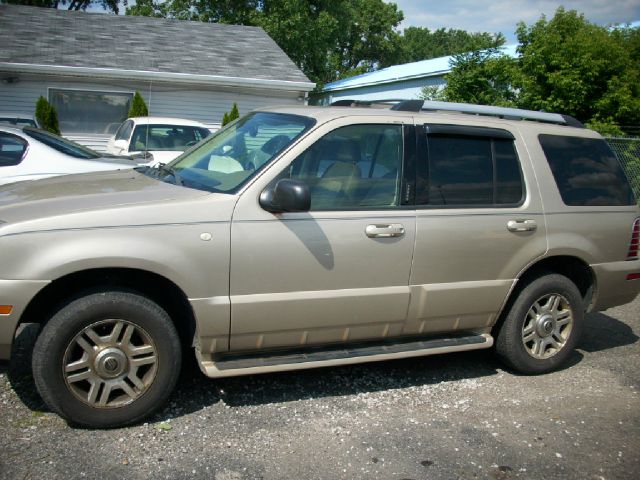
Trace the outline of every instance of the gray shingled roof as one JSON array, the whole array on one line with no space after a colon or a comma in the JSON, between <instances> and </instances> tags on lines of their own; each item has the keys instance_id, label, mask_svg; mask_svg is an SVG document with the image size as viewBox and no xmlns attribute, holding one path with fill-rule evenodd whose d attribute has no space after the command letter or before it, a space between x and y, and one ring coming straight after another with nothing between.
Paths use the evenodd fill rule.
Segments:
<instances>
[{"instance_id":1,"label":"gray shingled roof","mask_svg":"<svg viewBox=\"0 0 640 480\"><path fill-rule=\"evenodd\" d=\"M263 29L255 27L184 21L133 16L118 16L110 14L81 12L11 5L0 5L0 62L96 68L109 68L168 73L180 73L300 82L310 82L307 78L269 36Z\"/></svg>"}]
</instances>

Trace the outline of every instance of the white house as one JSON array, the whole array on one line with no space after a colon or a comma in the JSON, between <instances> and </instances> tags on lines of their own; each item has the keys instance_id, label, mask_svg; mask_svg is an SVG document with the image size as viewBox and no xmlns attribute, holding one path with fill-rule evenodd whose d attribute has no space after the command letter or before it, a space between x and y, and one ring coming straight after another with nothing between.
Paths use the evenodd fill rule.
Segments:
<instances>
[{"instance_id":1,"label":"white house","mask_svg":"<svg viewBox=\"0 0 640 480\"><path fill-rule=\"evenodd\" d=\"M253 27L71 11L12 5L0 5L0 112L33 114L38 96L44 96L56 107L63 135L99 149L103 148L107 138L126 117L134 92L142 93L152 116L178 117L198 120L210 126L219 126L223 115L236 101L241 114L266 105L303 103L314 85L261 28Z\"/></svg>"}]
</instances>

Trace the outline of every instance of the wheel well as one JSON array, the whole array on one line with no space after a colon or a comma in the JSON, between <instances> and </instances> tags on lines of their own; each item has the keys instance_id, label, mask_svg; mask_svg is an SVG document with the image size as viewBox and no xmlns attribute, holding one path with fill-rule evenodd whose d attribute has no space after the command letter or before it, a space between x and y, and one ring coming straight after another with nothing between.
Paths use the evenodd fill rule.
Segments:
<instances>
[{"instance_id":1,"label":"wheel well","mask_svg":"<svg viewBox=\"0 0 640 480\"><path fill-rule=\"evenodd\" d=\"M493 328L493 333L497 333L504 320L506 314L522 289L534 279L549 273L554 273L562 275L568 278L575 284L583 298L585 311L589 310L596 285L595 277L590 267L583 261L576 257L568 256L555 256L543 259L527 268L519 277L516 285L503 308L499 318Z\"/></svg>"},{"instance_id":2,"label":"wheel well","mask_svg":"<svg viewBox=\"0 0 640 480\"><path fill-rule=\"evenodd\" d=\"M195 333L195 317L186 296L179 287L165 277L146 271L134 269L120 268L110 268L106 269L94 269L73 273L55 280L44 288L34 297L25 310L19 324L30 323L44 324L60 308L70 300L79 296L84 292L101 288L117 288L129 290L148 297L162 307L169 315L175 325L184 347L190 347Z\"/></svg>"},{"instance_id":3,"label":"wheel well","mask_svg":"<svg viewBox=\"0 0 640 480\"><path fill-rule=\"evenodd\" d=\"M560 274L570 279L576 286L580 292L585 302L585 309L590 305L594 291L595 285L595 278L592 270L586 263L576 257L566 256L555 256L546 258L529 267L520 277L518 281L518 285L523 286L533 279L538 277L546 273L555 273Z\"/></svg>"}]
</instances>

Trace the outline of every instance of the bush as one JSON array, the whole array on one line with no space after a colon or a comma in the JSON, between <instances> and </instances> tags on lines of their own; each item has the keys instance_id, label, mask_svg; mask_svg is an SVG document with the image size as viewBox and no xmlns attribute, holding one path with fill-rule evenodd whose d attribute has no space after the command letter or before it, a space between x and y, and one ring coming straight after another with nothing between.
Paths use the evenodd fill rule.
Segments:
<instances>
[{"instance_id":1,"label":"bush","mask_svg":"<svg viewBox=\"0 0 640 480\"><path fill-rule=\"evenodd\" d=\"M54 107L42 96L40 96L36 104L35 111L35 117L39 125L42 129L58 135L60 135L59 123L58 122L57 113Z\"/></svg>"},{"instance_id":2,"label":"bush","mask_svg":"<svg viewBox=\"0 0 640 480\"><path fill-rule=\"evenodd\" d=\"M148 109L143 97L138 91L136 91L133 98L132 102L131 107L128 113L128 117L145 117L149 115Z\"/></svg>"},{"instance_id":3,"label":"bush","mask_svg":"<svg viewBox=\"0 0 640 480\"><path fill-rule=\"evenodd\" d=\"M240 117L239 110L236 103L234 101L232 108L230 112L226 112L223 116L222 122L222 126L224 126L229 123Z\"/></svg>"}]
</instances>

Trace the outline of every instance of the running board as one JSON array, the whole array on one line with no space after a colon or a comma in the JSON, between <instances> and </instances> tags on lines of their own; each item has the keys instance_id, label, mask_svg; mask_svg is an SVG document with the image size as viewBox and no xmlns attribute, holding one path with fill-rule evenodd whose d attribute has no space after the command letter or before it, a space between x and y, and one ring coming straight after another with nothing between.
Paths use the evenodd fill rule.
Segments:
<instances>
[{"instance_id":1,"label":"running board","mask_svg":"<svg viewBox=\"0 0 640 480\"><path fill-rule=\"evenodd\" d=\"M210 355L204 355L197 351L198 360L202 370L207 376L215 378L304 369L354 364L431 355L489 348L493 345L493 337L489 334L475 334L471 335L431 339L401 343L354 346L322 350L318 349L304 352L266 352L252 356L246 355L228 355L215 359Z\"/></svg>"}]
</instances>

